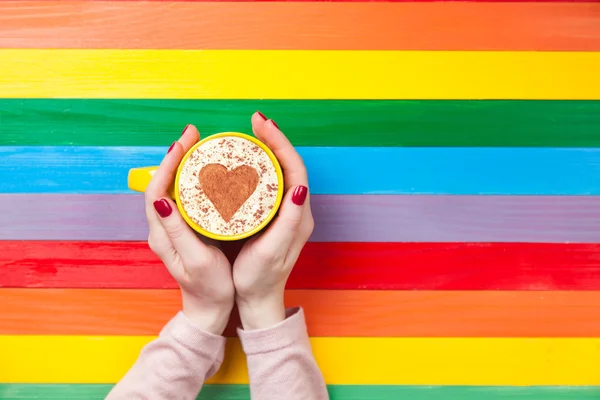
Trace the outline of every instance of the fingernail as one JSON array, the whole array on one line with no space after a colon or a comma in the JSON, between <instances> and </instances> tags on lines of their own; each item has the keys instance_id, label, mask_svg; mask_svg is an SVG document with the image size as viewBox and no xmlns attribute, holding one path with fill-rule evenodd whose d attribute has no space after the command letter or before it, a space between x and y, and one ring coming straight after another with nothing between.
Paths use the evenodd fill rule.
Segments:
<instances>
[{"instance_id":1,"label":"fingernail","mask_svg":"<svg viewBox=\"0 0 600 400\"><path fill-rule=\"evenodd\" d=\"M190 125L189 123L188 125L186 125L182 132L181 136L183 136L187 130Z\"/></svg>"},{"instance_id":2,"label":"fingernail","mask_svg":"<svg viewBox=\"0 0 600 400\"><path fill-rule=\"evenodd\" d=\"M170 205L167 200L163 199L159 199L161 200L156 200L153 204L154 207L156 211L160 216L160 217L165 218L171 215L172 211L172 209Z\"/></svg>"},{"instance_id":3,"label":"fingernail","mask_svg":"<svg viewBox=\"0 0 600 400\"><path fill-rule=\"evenodd\" d=\"M278 130L279 128L279 127L275 121L271 120L271 122Z\"/></svg>"},{"instance_id":4,"label":"fingernail","mask_svg":"<svg viewBox=\"0 0 600 400\"><path fill-rule=\"evenodd\" d=\"M259 111L257 111L257 113L265 122L267 119L267 118L264 114Z\"/></svg>"},{"instance_id":5,"label":"fingernail","mask_svg":"<svg viewBox=\"0 0 600 400\"><path fill-rule=\"evenodd\" d=\"M170 153L170 152L174 147L176 143L177 142L173 142L173 143L169 148L167 152L167 154Z\"/></svg>"},{"instance_id":6,"label":"fingernail","mask_svg":"<svg viewBox=\"0 0 600 400\"><path fill-rule=\"evenodd\" d=\"M293 203L299 206L303 205L306 199L308 192L308 188L305 186L297 186L292 195L292 199Z\"/></svg>"}]
</instances>

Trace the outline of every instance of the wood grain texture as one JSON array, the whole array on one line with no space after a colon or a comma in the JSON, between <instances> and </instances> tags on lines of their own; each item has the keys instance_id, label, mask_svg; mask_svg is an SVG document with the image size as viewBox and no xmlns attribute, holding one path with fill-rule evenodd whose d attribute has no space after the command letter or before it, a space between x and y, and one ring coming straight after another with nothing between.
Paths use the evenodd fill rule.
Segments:
<instances>
[{"instance_id":1,"label":"wood grain texture","mask_svg":"<svg viewBox=\"0 0 600 400\"><path fill-rule=\"evenodd\" d=\"M302 306L305 310L309 335L314 337L600 337L600 291L561 292L557 291L414 291L287 290L286 295L286 307ZM0 321L0 335L157 335L164 326L181 308L179 290L54 289L0 289ZM235 328L241 325L236 313L225 332L225 336L236 337Z\"/></svg>"},{"instance_id":2,"label":"wood grain texture","mask_svg":"<svg viewBox=\"0 0 600 400\"><path fill-rule=\"evenodd\" d=\"M288 281L287 289L397 290L600 290L600 244L463 243L329 243L309 242L305 247ZM0 287L29 288L108 288L173 289L177 286L161 263L144 242L54 242L0 241Z\"/></svg>"},{"instance_id":3,"label":"wood grain texture","mask_svg":"<svg viewBox=\"0 0 600 400\"><path fill-rule=\"evenodd\" d=\"M0 47L5 48L211 49L292 50L487 50L600 51L600 14L592 3L470 3L370 2L366 3L274 2L249 2L232 5L227 3L187 2L158 3L150 7L141 2L39 1L0 1Z\"/></svg>"},{"instance_id":4,"label":"wood grain texture","mask_svg":"<svg viewBox=\"0 0 600 400\"><path fill-rule=\"evenodd\" d=\"M311 194L351 195L374 194L384 195L403 194L499 195L600 195L600 149L524 148L411 148L395 147L297 147L298 152L303 159L310 178ZM24 147L2 146L0 150L0 193L71 193L76 194L95 193L133 193L127 186L127 176L130 168L159 165L167 151L167 147ZM360 167L355 160L361 160Z\"/></svg>"},{"instance_id":5,"label":"wood grain texture","mask_svg":"<svg viewBox=\"0 0 600 400\"><path fill-rule=\"evenodd\" d=\"M517 386L600 385L600 377L594 367L600 357L600 339L596 338L344 338L310 338L311 347L327 384L398 385L498 385ZM21 336L2 335L0 339L0 349L4 362L0 367L0 383L116 383L138 357L140 351L154 336ZM245 356L237 339L228 339L225 362L220 371L206 383L232 384L248 384ZM369 368L356 368L361 365Z\"/></svg>"},{"instance_id":6,"label":"wood grain texture","mask_svg":"<svg viewBox=\"0 0 600 400\"><path fill-rule=\"evenodd\" d=\"M454 386L396 386L374 385L328 385L328 391L331 400L396 400L400 399L423 400L513 400L517 398L521 400L597 400L600 395L600 388L592 386L564 387L516 387ZM0 397L5 400L28 400L33 399L56 400L104 400L113 385L91 384L86 385L50 384L0 384ZM250 393L247 385L205 385L197 400L250 400Z\"/></svg>"},{"instance_id":7,"label":"wood grain texture","mask_svg":"<svg viewBox=\"0 0 600 400\"><path fill-rule=\"evenodd\" d=\"M288 100L159 100L88 99L0 99L0 145L36 145L156 146L170 143L188 122L195 124L203 135L226 131L247 132L250 128L250 116L258 109L285 127L286 136L297 146L432 146L465 147L469 146L542 147L600 147L600 101L524 101L504 100L472 101L334 100L302 101Z\"/></svg>"},{"instance_id":8,"label":"wood grain texture","mask_svg":"<svg viewBox=\"0 0 600 400\"><path fill-rule=\"evenodd\" d=\"M337 2L360 3L367 2L395 3L400 2L436 2L440 0L172 0L172 2L231 2L235 3L256 2ZM511 2L526 3L531 2L536 3L540 2L561 3L597 3L599 0L518 0L514 1L504 0L464 0L467 2L483 2L502 3ZM128 1L137 1L160 2L165 0L110 0L115 2ZM5 1L16 1L14 0L0 0L0 2ZM88 1L105 1L103 0L85 0ZM46 1L53 1L51 0L43 0Z\"/></svg>"},{"instance_id":9,"label":"wood grain texture","mask_svg":"<svg viewBox=\"0 0 600 400\"><path fill-rule=\"evenodd\" d=\"M345 195L341 196L313 195L311 206L317 225L310 240L314 242L545 242L597 243L600 235L600 196L489 196ZM0 240L101 240L108 241L125 240L146 241L148 234L142 195L124 195L0 194L0 209L11 210L0 215Z\"/></svg>"},{"instance_id":10,"label":"wood grain texture","mask_svg":"<svg viewBox=\"0 0 600 400\"><path fill-rule=\"evenodd\" d=\"M600 52L418 51L343 51L282 50L96 50L2 49L0 53L0 98L121 98L250 99L497 99L600 100Z\"/></svg>"}]
</instances>

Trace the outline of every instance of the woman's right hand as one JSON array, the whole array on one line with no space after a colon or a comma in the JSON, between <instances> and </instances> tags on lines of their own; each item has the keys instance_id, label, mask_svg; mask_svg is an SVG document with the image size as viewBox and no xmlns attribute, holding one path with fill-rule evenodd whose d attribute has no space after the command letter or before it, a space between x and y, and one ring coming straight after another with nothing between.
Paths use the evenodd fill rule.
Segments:
<instances>
[{"instance_id":1,"label":"woman's right hand","mask_svg":"<svg viewBox=\"0 0 600 400\"><path fill-rule=\"evenodd\" d=\"M284 291L286 282L301 251L313 231L314 225L310 204L307 173L303 161L292 145L273 121L267 120L259 113L255 113L252 118L253 131L257 138L264 142L274 153L281 164L284 173L285 193L278 215L264 233L252 238L244 245L235 261L233 268L233 277L236 290L236 300L243 327L247 330L266 328L285 320Z\"/></svg>"},{"instance_id":2,"label":"woman's right hand","mask_svg":"<svg viewBox=\"0 0 600 400\"><path fill-rule=\"evenodd\" d=\"M179 212L178 208L168 194L168 190L172 186L177 169L186 152L199 140L199 133L194 126L188 125L180 139L173 143L153 177L145 192L145 207L149 228L148 242L151 249L163 262L170 273L180 286L182 294L183 313L194 325L208 332L218 335L222 334L227 324L234 302L234 289L232 281L231 266L224 254L216 246L204 243L186 223Z\"/></svg>"}]
</instances>

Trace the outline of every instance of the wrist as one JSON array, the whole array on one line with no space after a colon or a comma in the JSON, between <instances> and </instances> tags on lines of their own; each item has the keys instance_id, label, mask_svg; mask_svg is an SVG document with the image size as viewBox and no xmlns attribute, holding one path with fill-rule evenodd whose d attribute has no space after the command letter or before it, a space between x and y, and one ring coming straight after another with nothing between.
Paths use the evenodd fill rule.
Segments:
<instances>
[{"instance_id":1,"label":"wrist","mask_svg":"<svg viewBox=\"0 0 600 400\"><path fill-rule=\"evenodd\" d=\"M212 334L221 335L227 326L233 305L224 304L220 305L212 304L211 305L203 304L188 296L184 293L182 294L183 300L183 313L186 317L194 326Z\"/></svg>"},{"instance_id":2,"label":"wrist","mask_svg":"<svg viewBox=\"0 0 600 400\"><path fill-rule=\"evenodd\" d=\"M245 299L239 296L236 299L241 322L244 330L256 330L269 328L285 320L286 316L283 295L275 295L258 299Z\"/></svg>"}]
</instances>

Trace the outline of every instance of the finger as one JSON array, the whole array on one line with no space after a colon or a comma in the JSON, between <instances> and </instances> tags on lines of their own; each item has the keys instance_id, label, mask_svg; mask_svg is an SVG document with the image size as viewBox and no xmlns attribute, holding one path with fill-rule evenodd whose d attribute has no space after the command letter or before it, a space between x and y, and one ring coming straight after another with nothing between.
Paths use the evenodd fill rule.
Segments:
<instances>
[{"instance_id":1,"label":"finger","mask_svg":"<svg viewBox=\"0 0 600 400\"><path fill-rule=\"evenodd\" d=\"M150 232L156 238L166 238L165 232L159 233L163 229L153 206L154 201L162 197L167 197L169 188L172 184L175 174L183 154L183 148L177 141L172 144L157 170L154 174L148 186L145 191L145 210ZM163 246L161 243L160 248L164 247L167 252L167 245L172 247L170 243L165 243Z\"/></svg>"},{"instance_id":2,"label":"finger","mask_svg":"<svg viewBox=\"0 0 600 400\"><path fill-rule=\"evenodd\" d=\"M159 167L153 176L145 192L146 202L146 213L149 224L154 225L159 225L156 215L151 206L157 198L166 196L172 184L177 169L181 160L185 154L199 139L199 134L196 128L192 125L187 125L178 141L174 142L168 150Z\"/></svg>"},{"instance_id":3,"label":"finger","mask_svg":"<svg viewBox=\"0 0 600 400\"><path fill-rule=\"evenodd\" d=\"M199 131L192 125L188 125L184 130L182 135L177 141L172 144L167 153L153 177L146 191L152 194L155 198L166 195L174 179L178 167L181 161L184 156L194 144L198 142L199 138Z\"/></svg>"},{"instance_id":4,"label":"finger","mask_svg":"<svg viewBox=\"0 0 600 400\"><path fill-rule=\"evenodd\" d=\"M167 234L160 223L157 213L153 206L153 202L162 197L167 195L169 184L169 176L173 176L178 166L180 157L178 154L182 153L181 146L176 142L174 142L155 173L145 192L145 209L149 227L149 235L148 242L152 250L163 262L169 271L174 277L181 276L182 272L182 268L181 264L177 259L177 254L174 247Z\"/></svg>"},{"instance_id":5,"label":"finger","mask_svg":"<svg viewBox=\"0 0 600 400\"><path fill-rule=\"evenodd\" d=\"M252 117L253 130L256 136L271 149L281 164L284 174L285 185L286 189L300 185L304 186L308 186L308 181L306 169L303 160L287 138L272 120L263 120L259 114L255 113Z\"/></svg>"},{"instance_id":6,"label":"finger","mask_svg":"<svg viewBox=\"0 0 600 400\"><path fill-rule=\"evenodd\" d=\"M207 248L197 236L190 226L185 221L179 212L174 202L170 199L164 197L158 199L153 202L153 206L161 224L175 250L180 257L184 265L193 265L204 263L203 257L206 252Z\"/></svg>"},{"instance_id":7,"label":"finger","mask_svg":"<svg viewBox=\"0 0 600 400\"><path fill-rule=\"evenodd\" d=\"M146 193L151 201L153 201L160 197L166 196L173 183L177 169L185 152L181 144L177 141L171 145L168 152L155 172L146 190Z\"/></svg>"},{"instance_id":8,"label":"finger","mask_svg":"<svg viewBox=\"0 0 600 400\"><path fill-rule=\"evenodd\" d=\"M257 111L252 115L251 119L252 129L255 136L260 139L258 136L257 132L257 128L262 127L267 120L267 118L264 114L259 111Z\"/></svg>"},{"instance_id":9,"label":"finger","mask_svg":"<svg viewBox=\"0 0 600 400\"><path fill-rule=\"evenodd\" d=\"M146 214L150 229L160 229L161 225L153 208L153 202L160 198L168 196L169 189L171 186L179 164L184 154L182 146L176 141L171 146L162 161L159 167L155 172L145 192L145 204Z\"/></svg>"},{"instance_id":10,"label":"finger","mask_svg":"<svg viewBox=\"0 0 600 400\"><path fill-rule=\"evenodd\" d=\"M184 151L184 156L189 150L189 149L199 141L200 137L199 131L197 129L194 125L187 125L182 132L180 139L178 140L182 146Z\"/></svg>"},{"instance_id":11,"label":"finger","mask_svg":"<svg viewBox=\"0 0 600 400\"><path fill-rule=\"evenodd\" d=\"M308 187L300 185L288 190L284 198L278 215L273 222L265 232L259 239L261 246L267 246L269 254L287 253L289 248L298 234L306 207L305 203L308 193Z\"/></svg>"}]
</instances>

